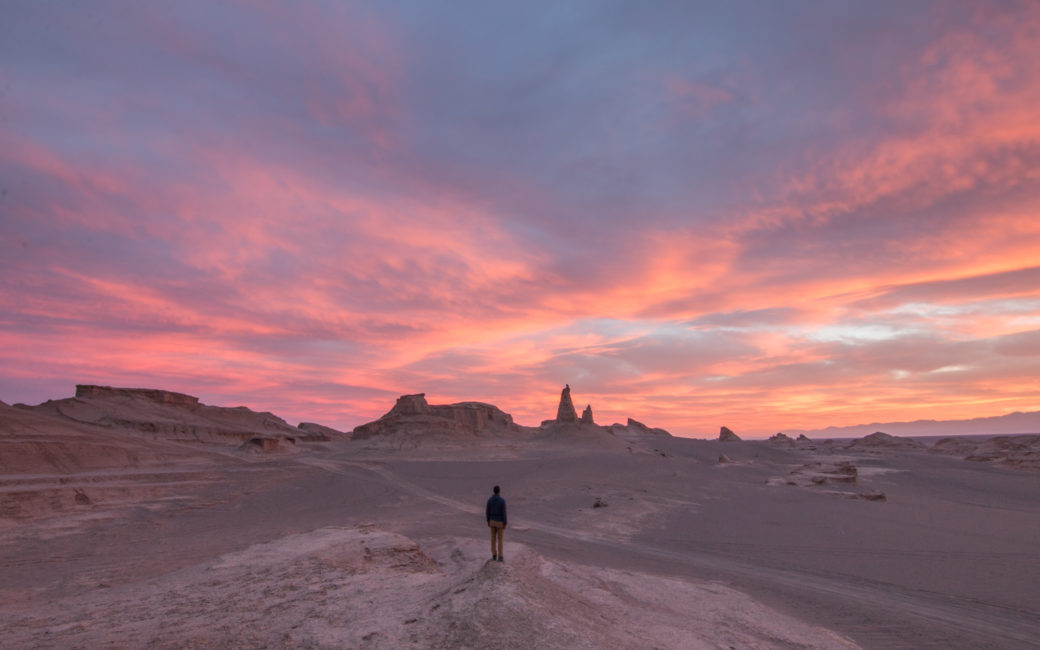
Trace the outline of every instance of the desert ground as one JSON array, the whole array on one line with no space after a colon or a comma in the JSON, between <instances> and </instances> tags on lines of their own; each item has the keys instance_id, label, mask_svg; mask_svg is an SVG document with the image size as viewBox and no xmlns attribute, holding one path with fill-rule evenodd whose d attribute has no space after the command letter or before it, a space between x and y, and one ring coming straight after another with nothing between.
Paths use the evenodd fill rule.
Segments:
<instances>
[{"instance_id":1,"label":"desert ground","mask_svg":"<svg viewBox=\"0 0 1040 650\"><path fill-rule=\"evenodd\" d=\"M854 440L741 440L724 430L720 440L685 439L633 422L605 427L582 421L562 401L556 419L522 428L495 407L476 403L430 407L421 396L404 396L384 418L346 434L317 425L291 426L272 414L209 406L175 393L80 387L77 396L33 406L0 404L0 643L5 648L136 647L479 648L1040 648L1040 436L982 437L919 441L877 434ZM497 483L509 505L504 563L491 562L483 505Z\"/></svg>"}]
</instances>

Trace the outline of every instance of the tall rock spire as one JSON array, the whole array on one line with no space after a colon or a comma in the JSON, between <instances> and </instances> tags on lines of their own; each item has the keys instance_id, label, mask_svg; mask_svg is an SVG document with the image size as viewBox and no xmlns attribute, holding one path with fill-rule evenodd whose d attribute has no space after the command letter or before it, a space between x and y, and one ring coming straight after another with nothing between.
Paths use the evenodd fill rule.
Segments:
<instances>
[{"instance_id":1,"label":"tall rock spire","mask_svg":"<svg viewBox=\"0 0 1040 650\"><path fill-rule=\"evenodd\" d=\"M567 384L561 394L557 417L557 422L564 422L573 423L578 422L578 417L570 395L570 391L569 384Z\"/></svg>"}]
</instances>

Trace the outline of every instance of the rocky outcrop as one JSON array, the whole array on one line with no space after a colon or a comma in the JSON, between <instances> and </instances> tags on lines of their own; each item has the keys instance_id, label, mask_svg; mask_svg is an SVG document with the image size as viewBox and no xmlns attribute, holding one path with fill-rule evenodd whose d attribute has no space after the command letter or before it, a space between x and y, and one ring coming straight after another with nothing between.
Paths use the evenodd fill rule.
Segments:
<instances>
[{"instance_id":1,"label":"rocky outcrop","mask_svg":"<svg viewBox=\"0 0 1040 650\"><path fill-rule=\"evenodd\" d=\"M954 437L944 438L935 443L930 451L959 456L967 460L977 462L994 462L1018 469L1033 470L1040 470L1040 435L1007 435L981 439Z\"/></svg>"},{"instance_id":2,"label":"rocky outcrop","mask_svg":"<svg viewBox=\"0 0 1040 650\"><path fill-rule=\"evenodd\" d=\"M741 441L741 438L726 426L721 426L718 440L722 442L730 442Z\"/></svg>"},{"instance_id":3,"label":"rocky outcrop","mask_svg":"<svg viewBox=\"0 0 1040 650\"><path fill-rule=\"evenodd\" d=\"M301 422L296 426L300 431L299 439L308 442L319 442L349 438L349 434L320 424L309 422Z\"/></svg>"},{"instance_id":4,"label":"rocky outcrop","mask_svg":"<svg viewBox=\"0 0 1040 650\"><path fill-rule=\"evenodd\" d=\"M768 442L781 445L788 446L794 446L795 442L793 439L781 432L779 432L768 439Z\"/></svg>"},{"instance_id":5,"label":"rocky outcrop","mask_svg":"<svg viewBox=\"0 0 1040 650\"><path fill-rule=\"evenodd\" d=\"M941 453L966 457L972 455L980 445L980 441L961 437L949 437L938 440L933 446L932 451L935 453Z\"/></svg>"},{"instance_id":6,"label":"rocky outcrop","mask_svg":"<svg viewBox=\"0 0 1040 650\"><path fill-rule=\"evenodd\" d=\"M812 442L811 439L804 434L799 434L797 438L796 437L796 442Z\"/></svg>"},{"instance_id":7,"label":"rocky outcrop","mask_svg":"<svg viewBox=\"0 0 1040 650\"><path fill-rule=\"evenodd\" d=\"M641 422L635 420L631 418L627 418L627 427L631 429L635 429L648 434L657 435L672 436L669 432L661 428L654 427L650 427Z\"/></svg>"},{"instance_id":8,"label":"rocky outcrop","mask_svg":"<svg viewBox=\"0 0 1040 650\"><path fill-rule=\"evenodd\" d=\"M280 450L282 440L278 438L264 437L253 437L244 442L239 448L241 451L267 452L275 452Z\"/></svg>"},{"instance_id":9,"label":"rocky outcrop","mask_svg":"<svg viewBox=\"0 0 1040 650\"><path fill-rule=\"evenodd\" d=\"M429 405L424 394L402 395L392 409L378 420L361 425L354 429L352 439L357 440L377 439L387 437L408 438L417 444L423 438L468 438L488 434L492 435L520 431L511 416L493 405L476 402L465 402L447 405Z\"/></svg>"},{"instance_id":10,"label":"rocky outcrop","mask_svg":"<svg viewBox=\"0 0 1040 650\"><path fill-rule=\"evenodd\" d=\"M859 486L859 469L852 463L848 461L836 460L838 461L816 461L805 464L792 470L784 477L774 477L767 480L767 485L778 486L793 486L810 489L820 494L849 499L862 499L870 501L886 501L887 497L883 492L875 491L861 492Z\"/></svg>"},{"instance_id":11,"label":"rocky outcrop","mask_svg":"<svg viewBox=\"0 0 1040 650\"><path fill-rule=\"evenodd\" d=\"M185 394L156 389L114 388L109 386L89 385L76 385L75 398L104 399L108 400L122 398L143 399L163 405L190 408L199 406L199 398Z\"/></svg>"},{"instance_id":12,"label":"rocky outcrop","mask_svg":"<svg viewBox=\"0 0 1040 650\"><path fill-rule=\"evenodd\" d=\"M924 449L925 445L915 440L895 436L882 432L876 432L862 438L854 440L849 444L849 448L864 449Z\"/></svg>"},{"instance_id":13,"label":"rocky outcrop","mask_svg":"<svg viewBox=\"0 0 1040 650\"><path fill-rule=\"evenodd\" d=\"M968 460L985 462L996 461L1006 465L1020 469L1040 469L1040 435L1018 435L1016 436L998 436L984 440L966 459Z\"/></svg>"},{"instance_id":14,"label":"rocky outcrop","mask_svg":"<svg viewBox=\"0 0 1040 650\"><path fill-rule=\"evenodd\" d=\"M569 384L562 390L557 415L556 422L561 423L574 423L578 422L578 418L570 393Z\"/></svg>"},{"instance_id":15,"label":"rocky outcrop","mask_svg":"<svg viewBox=\"0 0 1040 650\"><path fill-rule=\"evenodd\" d=\"M583 425L594 425L593 413L592 412L591 405L587 405L583 412L580 420Z\"/></svg>"},{"instance_id":16,"label":"rocky outcrop","mask_svg":"<svg viewBox=\"0 0 1040 650\"><path fill-rule=\"evenodd\" d=\"M856 494L856 498L857 498L869 501L880 501L882 502L887 501L887 497L885 493L880 491L875 491L871 492L861 492Z\"/></svg>"},{"instance_id":17,"label":"rocky outcrop","mask_svg":"<svg viewBox=\"0 0 1040 650\"><path fill-rule=\"evenodd\" d=\"M426 401L424 392L419 394L405 395L398 398L394 406L388 414L402 416L425 415L431 413L431 407Z\"/></svg>"},{"instance_id":18,"label":"rocky outcrop","mask_svg":"<svg viewBox=\"0 0 1040 650\"><path fill-rule=\"evenodd\" d=\"M614 423L607 427L606 430L616 436L627 437L649 435L671 437L671 435L667 430L660 428L653 428L629 417L626 424Z\"/></svg>"},{"instance_id":19,"label":"rocky outcrop","mask_svg":"<svg viewBox=\"0 0 1040 650\"><path fill-rule=\"evenodd\" d=\"M128 431L159 439L187 442L238 446L254 437L277 438L292 444L301 436L301 431L269 412L257 412L245 407L221 407L206 405L193 396L158 389L114 388L105 386L79 385L76 389L76 397L49 401L39 405L25 408L34 412L107 429Z\"/></svg>"}]
</instances>

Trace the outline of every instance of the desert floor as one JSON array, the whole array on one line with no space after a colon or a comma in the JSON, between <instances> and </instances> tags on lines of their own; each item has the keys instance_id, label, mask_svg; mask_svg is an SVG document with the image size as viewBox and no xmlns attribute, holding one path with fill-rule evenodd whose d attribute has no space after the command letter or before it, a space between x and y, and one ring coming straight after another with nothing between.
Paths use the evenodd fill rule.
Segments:
<instances>
[{"instance_id":1,"label":"desert floor","mask_svg":"<svg viewBox=\"0 0 1040 650\"><path fill-rule=\"evenodd\" d=\"M191 445L118 469L0 475L0 636L3 647L727 647L1040 648L1040 474L918 450L780 446L764 442L723 442L647 436L635 441L552 439L396 450L349 441L302 444L290 452L254 453ZM509 504L505 563L492 563L482 506L497 482ZM858 470L852 482L833 471L845 461Z\"/></svg>"}]
</instances>

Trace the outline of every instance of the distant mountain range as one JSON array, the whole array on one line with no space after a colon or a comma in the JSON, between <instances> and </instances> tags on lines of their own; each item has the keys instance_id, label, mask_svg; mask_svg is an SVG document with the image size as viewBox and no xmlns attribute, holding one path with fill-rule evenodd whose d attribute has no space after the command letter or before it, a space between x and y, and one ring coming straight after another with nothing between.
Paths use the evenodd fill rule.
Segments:
<instances>
[{"instance_id":1,"label":"distant mountain range","mask_svg":"<svg viewBox=\"0 0 1040 650\"><path fill-rule=\"evenodd\" d=\"M895 422L875 423L810 430L788 429L783 432L791 437L803 434L811 438L837 438L858 437L879 431L893 435L908 436L977 435L1040 433L1040 410L1030 412L1015 412L1000 416L983 417L963 420L920 420L909 422Z\"/></svg>"}]
</instances>

